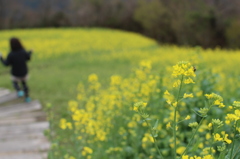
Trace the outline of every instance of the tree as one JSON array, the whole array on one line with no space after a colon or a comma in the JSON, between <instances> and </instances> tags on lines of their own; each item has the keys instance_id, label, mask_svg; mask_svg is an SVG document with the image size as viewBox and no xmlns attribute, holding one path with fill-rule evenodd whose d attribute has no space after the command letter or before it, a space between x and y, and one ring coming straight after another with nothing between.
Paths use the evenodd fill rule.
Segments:
<instances>
[{"instance_id":1,"label":"tree","mask_svg":"<svg viewBox=\"0 0 240 159\"><path fill-rule=\"evenodd\" d=\"M175 41L175 37L172 33L172 29L170 25L170 15L167 8L162 2L158 0L154 0L150 1L140 0L134 14L134 19L141 24L144 29L146 34L152 37L156 38L161 41L168 42L173 42Z\"/></svg>"}]
</instances>

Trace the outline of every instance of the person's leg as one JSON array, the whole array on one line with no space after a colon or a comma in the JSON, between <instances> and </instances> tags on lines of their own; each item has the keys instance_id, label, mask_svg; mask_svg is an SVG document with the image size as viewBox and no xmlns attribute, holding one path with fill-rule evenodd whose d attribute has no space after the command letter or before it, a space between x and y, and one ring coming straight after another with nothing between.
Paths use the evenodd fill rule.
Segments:
<instances>
[{"instance_id":1,"label":"person's leg","mask_svg":"<svg viewBox=\"0 0 240 159\"><path fill-rule=\"evenodd\" d=\"M23 88L24 94L25 92L25 97L29 97L29 89L27 85L26 81L21 81Z\"/></svg>"},{"instance_id":2,"label":"person's leg","mask_svg":"<svg viewBox=\"0 0 240 159\"><path fill-rule=\"evenodd\" d=\"M24 94L23 90L22 92L19 86L18 81L12 81L14 89L17 91L17 95L18 97L22 97Z\"/></svg>"},{"instance_id":3,"label":"person's leg","mask_svg":"<svg viewBox=\"0 0 240 159\"><path fill-rule=\"evenodd\" d=\"M20 91L21 90L17 81L11 81L13 82L13 86L16 91Z\"/></svg>"},{"instance_id":4,"label":"person's leg","mask_svg":"<svg viewBox=\"0 0 240 159\"><path fill-rule=\"evenodd\" d=\"M23 88L25 96L25 100L26 102L30 102L31 100L31 98L29 96L29 89L26 81L21 81Z\"/></svg>"},{"instance_id":5,"label":"person's leg","mask_svg":"<svg viewBox=\"0 0 240 159\"><path fill-rule=\"evenodd\" d=\"M18 97L22 97L24 94L24 93L19 86L20 79L18 78L20 77L12 76L12 81L14 89L17 91L17 95Z\"/></svg>"}]
</instances>

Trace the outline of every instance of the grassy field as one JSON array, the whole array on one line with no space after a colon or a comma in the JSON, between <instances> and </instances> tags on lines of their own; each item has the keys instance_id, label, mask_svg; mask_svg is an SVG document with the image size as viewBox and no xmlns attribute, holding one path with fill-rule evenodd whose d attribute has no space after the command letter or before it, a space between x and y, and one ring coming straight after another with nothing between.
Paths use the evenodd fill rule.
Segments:
<instances>
[{"instance_id":1,"label":"grassy field","mask_svg":"<svg viewBox=\"0 0 240 159\"><path fill-rule=\"evenodd\" d=\"M79 159L84 158L129 158L133 159L144 158L161 158L151 141L151 135L142 122L141 115L133 112L133 103L142 101L152 104L148 111L152 113L154 121L159 117L158 138L164 141L157 143L163 156L173 158L178 146L178 153L182 158L180 149L186 146L186 140L182 134L191 134L191 129L187 128L187 123L179 124L183 133L175 134L179 141L177 145L173 146L174 141L174 133L165 128L169 121L175 128L177 121L170 117L173 110L167 107L164 95L165 90L176 92L172 87L172 66L179 61L188 61L197 68L196 74L195 85L184 89L185 93L194 92L194 97L180 104L189 111L182 111L179 115L186 116L193 113L190 106L195 106L197 111L204 106L204 94L213 92L221 95L224 99L224 105L231 105L233 101L239 100L240 93L239 80L240 71L238 67L240 60L239 50L221 50L220 48L204 50L199 47L192 48L164 45L158 44L153 40L134 33L115 30L95 28L67 28L63 29L42 29L20 30L8 30L0 32L0 50L5 57L9 50L8 41L10 37L15 36L21 39L26 49L33 49L34 53L29 63L30 73L29 85L31 97L40 100L49 116L51 124L51 135L46 131L52 142L52 148L49 154L49 158ZM203 147L212 147L204 140L198 140L194 148L187 151L191 155L205 156L209 155L216 156L221 153L200 153ZM12 89L9 72L9 68L0 66L0 87ZM210 119L206 118L205 127L212 119L228 120L224 118L229 111L226 107L223 111L218 109L214 110ZM233 141L233 134L230 129L225 127ZM192 119L198 121L200 117L196 115L191 115ZM75 113L82 115L81 121L86 123L79 123L80 118ZM205 134L198 135L201 137L209 133L204 129ZM211 146L216 148L220 143Z\"/></svg>"}]
</instances>

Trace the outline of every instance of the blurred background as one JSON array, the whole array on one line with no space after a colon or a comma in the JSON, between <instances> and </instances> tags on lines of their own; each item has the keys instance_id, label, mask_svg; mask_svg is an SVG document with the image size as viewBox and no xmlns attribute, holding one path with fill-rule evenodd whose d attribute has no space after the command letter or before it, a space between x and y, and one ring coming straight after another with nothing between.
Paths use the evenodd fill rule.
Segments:
<instances>
[{"instance_id":1,"label":"blurred background","mask_svg":"<svg viewBox=\"0 0 240 159\"><path fill-rule=\"evenodd\" d=\"M29 28L54 27L99 27L112 28L137 32L155 39L160 43L174 44L188 46L201 46L204 48L213 48L217 47L226 48L240 48L240 0L189 0L10 0L0 0L0 29Z\"/></svg>"}]
</instances>

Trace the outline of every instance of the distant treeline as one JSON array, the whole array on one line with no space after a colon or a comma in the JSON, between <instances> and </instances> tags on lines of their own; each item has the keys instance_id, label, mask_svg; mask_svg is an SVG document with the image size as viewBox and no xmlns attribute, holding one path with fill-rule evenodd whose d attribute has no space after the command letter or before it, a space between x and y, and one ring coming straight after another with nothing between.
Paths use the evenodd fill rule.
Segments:
<instances>
[{"instance_id":1,"label":"distant treeline","mask_svg":"<svg viewBox=\"0 0 240 159\"><path fill-rule=\"evenodd\" d=\"M0 0L0 29L44 27L105 27L121 29L138 32L148 36L154 38L161 43L169 43L181 45L195 46L198 45L206 48L211 47L240 48L240 0L33 0L4 0Z\"/></svg>"}]
</instances>

